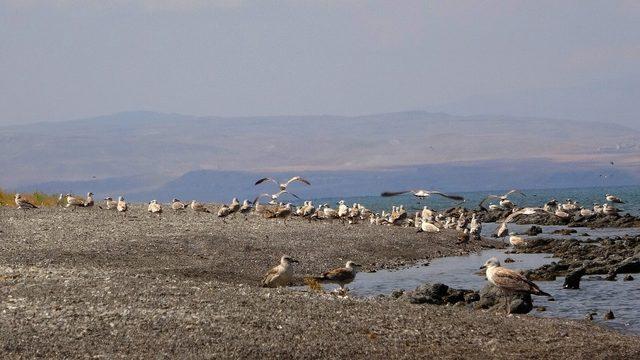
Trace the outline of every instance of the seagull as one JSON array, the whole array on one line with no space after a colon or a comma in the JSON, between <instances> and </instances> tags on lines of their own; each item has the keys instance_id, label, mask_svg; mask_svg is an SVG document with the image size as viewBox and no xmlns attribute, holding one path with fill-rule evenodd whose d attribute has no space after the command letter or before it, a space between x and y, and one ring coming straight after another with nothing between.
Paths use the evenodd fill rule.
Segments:
<instances>
[{"instance_id":1,"label":"seagull","mask_svg":"<svg viewBox=\"0 0 640 360\"><path fill-rule=\"evenodd\" d=\"M119 196L117 204L117 211L122 213L125 214L128 209L128 205L127 204L125 201L123 196Z\"/></svg>"},{"instance_id":2,"label":"seagull","mask_svg":"<svg viewBox=\"0 0 640 360\"><path fill-rule=\"evenodd\" d=\"M16 193L15 196L15 202L17 206L18 209L23 209L23 210L39 208L25 199L22 198L20 193Z\"/></svg>"},{"instance_id":3,"label":"seagull","mask_svg":"<svg viewBox=\"0 0 640 360\"><path fill-rule=\"evenodd\" d=\"M239 211L241 206L238 199L234 197L232 200L232 201L229 206L230 213L234 213Z\"/></svg>"},{"instance_id":4,"label":"seagull","mask_svg":"<svg viewBox=\"0 0 640 360\"><path fill-rule=\"evenodd\" d=\"M414 196L423 199L431 196L432 195L437 195L454 200L459 201L465 201L464 197L456 195L451 195L447 194L437 191L425 190L419 189L417 190L407 190L395 192L384 192L380 195L383 197L389 197L403 194L411 192Z\"/></svg>"},{"instance_id":5,"label":"seagull","mask_svg":"<svg viewBox=\"0 0 640 360\"><path fill-rule=\"evenodd\" d=\"M110 197L108 197L103 200L105 200L105 204L106 210L115 210L117 207L117 202L112 199L114 198Z\"/></svg>"},{"instance_id":6,"label":"seagull","mask_svg":"<svg viewBox=\"0 0 640 360\"><path fill-rule=\"evenodd\" d=\"M223 222L224 222L224 218L231 214L232 213L230 207L225 204L223 204L218 211L217 214L218 217L223 218Z\"/></svg>"},{"instance_id":7,"label":"seagull","mask_svg":"<svg viewBox=\"0 0 640 360\"><path fill-rule=\"evenodd\" d=\"M56 205L58 207L62 207L63 205L64 195L61 193L60 193L57 200Z\"/></svg>"},{"instance_id":8,"label":"seagull","mask_svg":"<svg viewBox=\"0 0 640 360\"><path fill-rule=\"evenodd\" d=\"M299 261L292 258L286 255L283 255L280 260L280 264L274 267L268 271L262 280L262 287L275 287L286 286L290 284L293 277L293 270L292 263L299 263Z\"/></svg>"},{"instance_id":9,"label":"seagull","mask_svg":"<svg viewBox=\"0 0 640 360\"><path fill-rule=\"evenodd\" d=\"M433 222L426 218L422 218L420 223L419 226L418 233L423 232L440 232L440 228L437 227Z\"/></svg>"},{"instance_id":10,"label":"seagull","mask_svg":"<svg viewBox=\"0 0 640 360\"><path fill-rule=\"evenodd\" d=\"M266 177L261 179L257 180L254 185L258 185L264 182L268 181L272 182L278 186L280 191L284 191L287 189L288 185L294 182L299 182L303 183L307 185L311 185L311 183L303 178L299 176L294 176L286 182L284 183L280 183L277 181L271 178Z\"/></svg>"},{"instance_id":11,"label":"seagull","mask_svg":"<svg viewBox=\"0 0 640 360\"><path fill-rule=\"evenodd\" d=\"M605 203L603 206L603 214L606 215L616 215L618 211L615 207L609 204Z\"/></svg>"},{"instance_id":12,"label":"seagull","mask_svg":"<svg viewBox=\"0 0 640 360\"><path fill-rule=\"evenodd\" d=\"M67 201L66 207L68 208L73 206L75 208L74 209L78 207L84 207L84 200L80 198L72 196L71 194L66 194L66 203Z\"/></svg>"},{"instance_id":13,"label":"seagull","mask_svg":"<svg viewBox=\"0 0 640 360\"><path fill-rule=\"evenodd\" d=\"M246 213L250 212L252 207L248 200L246 199L245 199L239 209L240 213Z\"/></svg>"},{"instance_id":14,"label":"seagull","mask_svg":"<svg viewBox=\"0 0 640 360\"><path fill-rule=\"evenodd\" d=\"M623 204L626 203L623 201L618 197L614 195L608 194L605 195L607 201L614 203L618 203Z\"/></svg>"},{"instance_id":15,"label":"seagull","mask_svg":"<svg viewBox=\"0 0 640 360\"><path fill-rule=\"evenodd\" d=\"M503 237L507 235L508 231L507 224L513 220L516 217L523 214L528 215L533 214L537 212L546 212L541 208L530 207L528 208L524 208L516 211L515 208L510 215L506 217L497 229L495 233L498 237Z\"/></svg>"},{"instance_id":16,"label":"seagull","mask_svg":"<svg viewBox=\"0 0 640 360\"><path fill-rule=\"evenodd\" d=\"M173 197L171 206L172 210L177 211L186 210L187 206L186 204L182 202L178 199Z\"/></svg>"},{"instance_id":17,"label":"seagull","mask_svg":"<svg viewBox=\"0 0 640 360\"><path fill-rule=\"evenodd\" d=\"M148 208L148 212L152 213L153 214L158 214L158 215L162 213L162 205L155 200L152 200L149 204Z\"/></svg>"},{"instance_id":18,"label":"seagull","mask_svg":"<svg viewBox=\"0 0 640 360\"><path fill-rule=\"evenodd\" d=\"M285 226L286 226L286 222L288 217L292 214L292 208L290 203L287 203L285 206L279 205L274 208L266 208L263 213L264 218L283 218Z\"/></svg>"},{"instance_id":19,"label":"seagull","mask_svg":"<svg viewBox=\"0 0 640 360\"><path fill-rule=\"evenodd\" d=\"M489 199L493 199L492 198L501 200L500 201L500 205L503 207L509 208L513 208L513 204L512 202L508 200L508 196L512 194L517 193L521 195L526 197L526 195L520 191L515 189L513 189L502 195L489 195L482 200L479 204L480 209L486 209L482 206L484 202L485 202Z\"/></svg>"},{"instance_id":20,"label":"seagull","mask_svg":"<svg viewBox=\"0 0 640 360\"><path fill-rule=\"evenodd\" d=\"M509 242L512 246L521 246L525 244L525 242L523 238L519 236L516 236L515 233L510 233Z\"/></svg>"},{"instance_id":21,"label":"seagull","mask_svg":"<svg viewBox=\"0 0 640 360\"><path fill-rule=\"evenodd\" d=\"M196 212L203 212L210 213L210 211L206 208L204 204L196 201L197 200L192 200L191 204L190 205L191 209Z\"/></svg>"},{"instance_id":22,"label":"seagull","mask_svg":"<svg viewBox=\"0 0 640 360\"><path fill-rule=\"evenodd\" d=\"M505 297L505 306L508 315L510 313L511 297L515 294L522 293L543 296L551 296L551 295L539 289L539 287L524 276L515 271L500 266L500 262L494 257L486 261L480 269L486 269L486 276L489 282L499 288L503 293Z\"/></svg>"},{"instance_id":23,"label":"seagull","mask_svg":"<svg viewBox=\"0 0 640 360\"><path fill-rule=\"evenodd\" d=\"M88 193L83 205L85 207L92 207L94 206L94 202L93 195L95 195L91 192Z\"/></svg>"},{"instance_id":24,"label":"seagull","mask_svg":"<svg viewBox=\"0 0 640 360\"><path fill-rule=\"evenodd\" d=\"M345 291L345 285L351 283L355 278L357 271L362 266L352 261L347 261L347 262L344 268L337 268L324 273L320 276L313 279L317 281L323 283L331 283L338 284L343 292Z\"/></svg>"},{"instance_id":25,"label":"seagull","mask_svg":"<svg viewBox=\"0 0 640 360\"><path fill-rule=\"evenodd\" d=\"M259 199L263 197L267 197L271 198L270 204L274 205L278 203L277 202L278 198L284 194L288 194L296 198L296 199L300 199L298 196L285 190L282 190L277 193L273 194L264 193L259 195L253 202L255 204Z\"/></svg>"}]
</instances>

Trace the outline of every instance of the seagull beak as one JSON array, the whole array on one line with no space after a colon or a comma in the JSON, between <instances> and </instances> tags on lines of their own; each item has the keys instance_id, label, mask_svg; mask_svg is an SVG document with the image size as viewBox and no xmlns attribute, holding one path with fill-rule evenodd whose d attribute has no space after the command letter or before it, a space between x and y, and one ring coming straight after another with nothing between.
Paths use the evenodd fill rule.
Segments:
<instances>
[{"instance_id":1,"label":"seagull beak","mask_svg":"<svg viewBox=\"0 0 640 360\"><path fill-rule=\"evenodd\" d=\"M485 269L486 269L486 266L484 265L479 268L480 270Z\"/></svg>"}]
</instances>

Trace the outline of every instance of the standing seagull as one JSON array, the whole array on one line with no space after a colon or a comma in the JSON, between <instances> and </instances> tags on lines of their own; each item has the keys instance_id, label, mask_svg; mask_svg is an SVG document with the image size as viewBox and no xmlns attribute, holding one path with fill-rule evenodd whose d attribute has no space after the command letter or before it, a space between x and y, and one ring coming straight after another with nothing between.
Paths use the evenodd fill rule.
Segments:
<instances>
[{"instance_id":1,"label":"standing seagull","mask_svg":"<svg viewBox=\"0 0 640 360\"><path fill-rule=\"evenodd\" d=\"M323 283L331 283L338 284L343 292L345 291L345 285L351 283L355 278L356 272L362 266L352 261L347 261L347 262L344 268L337 268L324 273L320 276L313 279L317 281Z\"/></svg>"},{"instance_id":2,"label":"standing seagull","mask_svg":"<svg viewBox=\"0 0 640 360\"><path fill-rule=\"evenodd\" d=\"M294 176L286 182L284 183L280 183L277 181L271 178L266 177L261 179L257 180L254 185L258 185L264 182L268 181L272 182L278 186L280 191L284 191L286 190L288 185L294 182L299 182L303 183L307 185L311 185L311 183L303 178L299 176Z\"/></svg>"},{"instance_id":3,"label":"standing seagull","mask_svg":"<svg viewBox=\"0 0 640 360\"><path fill-rule=\"evenodd\" d=\"M251 211L252 207L248 200L246 199L245 199L239 209L240 213L247 213Z\"/></svg>"},{"instance_id":4,"label":"standing seagull","mask_svg":"<svg viewBox=\"0 0 640 360\"><path fill-rule=\"evenodd\" d=\"M94 205L94 198L92 197L95 195L91 192L89 192L83 204L84 207L93 207Z\"/></svg>"},{"instance_id":5,"label":"standing seagull","mask_svg":"<svg viewBox=\"0 0 640 360\"><path fill-rule=\"evenodd\" d=\"M72 196L71 194L67 194L66 197L67 204L66 206L67 208L71 207L75 208L80 207L84 207L84 200L78 197Z\"/></svg>"},{"instance_id":6,"label":"standing seagull","mask_svg":"<svg viewBox=\"0 0 640 360\"><path fill-rule=\"evenodd\" d=\"M34 205L25 199L22 198L20 193L16 193L15 196L15 202L17 206L18 209L22 209L24 210L37 208L38 207Z\"/></svg>"},{"instance_id":7,"label":"standing seagull","mask_svg":"<svg viewBox=\"0 0 640 360\"><path fill-rule=\"evenodd\" d=\"M159 215L162 213L162 205L155 200L153 200L149 203L148 208L148 212Z\"/></svg>"},{"instance_id":8,"label":"standing seagull","mask_svg":"<svg viewBox=\"0 0 640 360\"><path fill-rule=\"evenodd\" d=\"M437 195L454 200L459 201L465 201L464 197L456 195L451 195L447 194L437 191L419 189L417 190L408 190L393 192L384 192L380 195L383 197L389 197L403 194L411 192L414 196L423 199L431 196L432 195Z\"/></svg>"},{"instance_id":9,"label":"standing seagull","mask_svg":"<svg viewBox=\"0 0 640 360\"><path fill-rule=\"evenodd\" d=\"M286 286L290 284L293 277L293 270L292 263L298 263L298 261L286 255L283 255L280 260L280 264L274 267L268 271L262 280L262 287L275 287Z\"/></svg>"},{"instance_id":10,"label":"standing seagull","mask_svg":"<svg viewBox=\"0 0 640 360\"><path fill-rule=\"evenodd\" d=\"M128 209L128 206L126 202L125 201L123 196L119 196L117 204L117 211L123 214L123 217L126 216L126 213Z\"/></svg>"},{"instance_id":11,"label":"standing seagull","mask_svg":"<svg viewBox=\"0 0 640 360\"><path fill-rule=\"evenodd\" d=\"M108 197L103 200L105 200L105 204L106 210L115 210L117 207L117 202L112 199L114 198L110 197Z\"/></svg>"},{"instance_id":12,"label":"standing seagull","mask_svg":"<svg viewBox=\"0 0 640 360\"><path fill-rule=\"evenodd\" d=\"M512 296L515 294L529 294L543 296L551 296L551 295L539 289L539 287L524 276L510 269L506 268L500 266L500 262L494 257L486 261L480 269L486 269L486 276L489 282L501 289L505 297L505 305L507 313L509 315Z\"/></svg>"}]
</instances>

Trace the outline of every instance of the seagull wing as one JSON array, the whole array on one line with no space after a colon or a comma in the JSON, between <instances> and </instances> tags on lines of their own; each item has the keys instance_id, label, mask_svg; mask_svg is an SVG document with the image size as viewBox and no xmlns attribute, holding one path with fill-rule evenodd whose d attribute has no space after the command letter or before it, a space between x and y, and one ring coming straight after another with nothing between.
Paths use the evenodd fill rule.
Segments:
<instances>
[{"instance_id":1,"label":"seagull wing","mask_svg":"<svg viewBox=\"0 0 640 360\"><path fill-rule=\"evenodd\" d=\"M290 183L295 182L299 182L303 183L307 185L311 185L311 183L305 179L299 176L294 176L286 182L287 187Z\"/></svg>"},{"instance_id":2,"label":"seagull wing","mask_svg":"<svg viewBox=\"0 0 640 360\"><path fill-rule=\"evenodd\" d=\"M516 189L513 189L507 192L507 193L503 195L505 197L509 196L511 194L516 193L526 197L526 196L527 195L522 192Z\"/></svg>"},{"instance_id":3,"label":"seagull wing","mask_svg":"<svg viewBox=\"0 0 640 360\"><path fill-rule=\"evenodd\" d=\"M380 195L383 197L388 197L395 196L403 194L410 192L412 191L410 190L404 190L406 191L392 192L384 192Z\"/></svg>"},{"instance_id":4,"label":"seagull wing","mask_svg":"<svg viewBox=\"0 0 640 360\"><path fill-rule=\"evenodd\" d=\"M548 294L540 290L538 286L525 277L525 276L507 268L499 267L494 273L492 279L498 287L506 289L509 291L529 293L539 295L548 295Z\"/></svg>"},{"instance_id":5,"label":"seagull wing","mask_svg":"<svg viewBox=\"0 0 640 360\"><path fill-rule=\"evenodd\" d=\"M480 206L482 209L482 205L488 200L492 198L499 198L499 196L493 195L489 195L483 199L479 204L479 208Z\"/></svg>"},{"instance_id":6,"label":"seagull wing","mask_svg":"<svg viewBox=\"0 0 640 360\"><path fill-rule=\"evenodd\" d=\"M36 208L38 207L26 200L21 200L20 203L20 207L25 208Z\"/></svg>"},{"instance_id":7,"label":"seagull wing","mask_svg":"<svg viewBox=\"0 0 640 360\"><path fill-rule=\"evenodd\" d=\"M465 201L464 197L457 195L451 195L436 191L428 191L428 193L437 195L454 200L459 201Z\"/></svg>"},{"instance_id":8,"label":"seagull wing","mask_svg":"<svg viewBox=\"0 0 640 360\"><path fill-rule=\"evenodd\" d=\"M267 286L278 274L278 266L271 268L265 275L262 280L262 282L263 286Z\"/></svg>"},{"instance_id":9,"label":"seagull wing","mask_svg":"<svg viewBox=\"0 0 640 360\"><path fill-rule=\"evenodd\" d=\"M293 193L289 192L286 190L282 190L276 194L275 194L277 199L280 195L285 194L285 193L290 195L298 199L300 199L300 197L299 197Z\"/></svg>"},{"instance_id":10,"label":"seagull wing","mask_svg":"<svg viewBox=\"0 0 640 360\"><path fill-rule=\"evenodd\" d=\"M353 278L353 272L350 270L346 268L337 268L324 273L323 273L320 279L325 280L336 281L340 282L341 281L348 281L348 280Z\"/></svg>"},{"instance_id":11,"label":"seagull wing","mask_svg":"<svg viewBox=\"0 0 640 360\"><path fill-rule=\"evenodd\" d=\"M258 185L264 182L269 181L270 181L279 186L279 183L275 180L271 178L266 177L261 179L260 179L255 182L254 185Z\"/></svg>"}]
</instances>

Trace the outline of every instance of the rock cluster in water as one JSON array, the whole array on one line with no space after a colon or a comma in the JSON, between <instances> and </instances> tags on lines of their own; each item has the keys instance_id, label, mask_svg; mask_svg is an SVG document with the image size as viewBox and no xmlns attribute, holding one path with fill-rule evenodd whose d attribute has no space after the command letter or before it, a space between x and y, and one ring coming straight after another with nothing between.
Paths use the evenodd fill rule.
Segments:
<instances>
[{"instance_id":1,"label":"rock cluster in water","mask_svg":"<svg viewBox=\"0 0 640 360\"><path fill-rule=\"evenodd\" d=\"M625 236L603 239L587 243L576 240L532 239L524 246L518 247L515 251L519 253L551 253L556 257L562 258L559 262L554 262L526 272L527 277L533 280L553 281L558 276L566 276L564 287L570 289L579 289L581 277L585 275L605 275L604 280L615 280L618 274L640 273L640 236Z\"/></svg>"},{"instance_id":2,"label":"rock cluster in water","mask_svg":"<svg viewBox=\"0 0 640 360\"><path fill-rule=\"evenodd\" d=\"M500 289L491 284L487 284L483 289L478 292L473 290L461 289L453 289L446 285L438 283L434 284L425 283L412 291L395 290L390 296L401 301L406 301L413 304L427 304L442 305L465 306L476 309L492 309L498 311L505 311L505 299ZM510 305L510 313L517 314L526 314L533 309L532 297L528 294L514 295Z\"/></svg>"}]
</instances>

